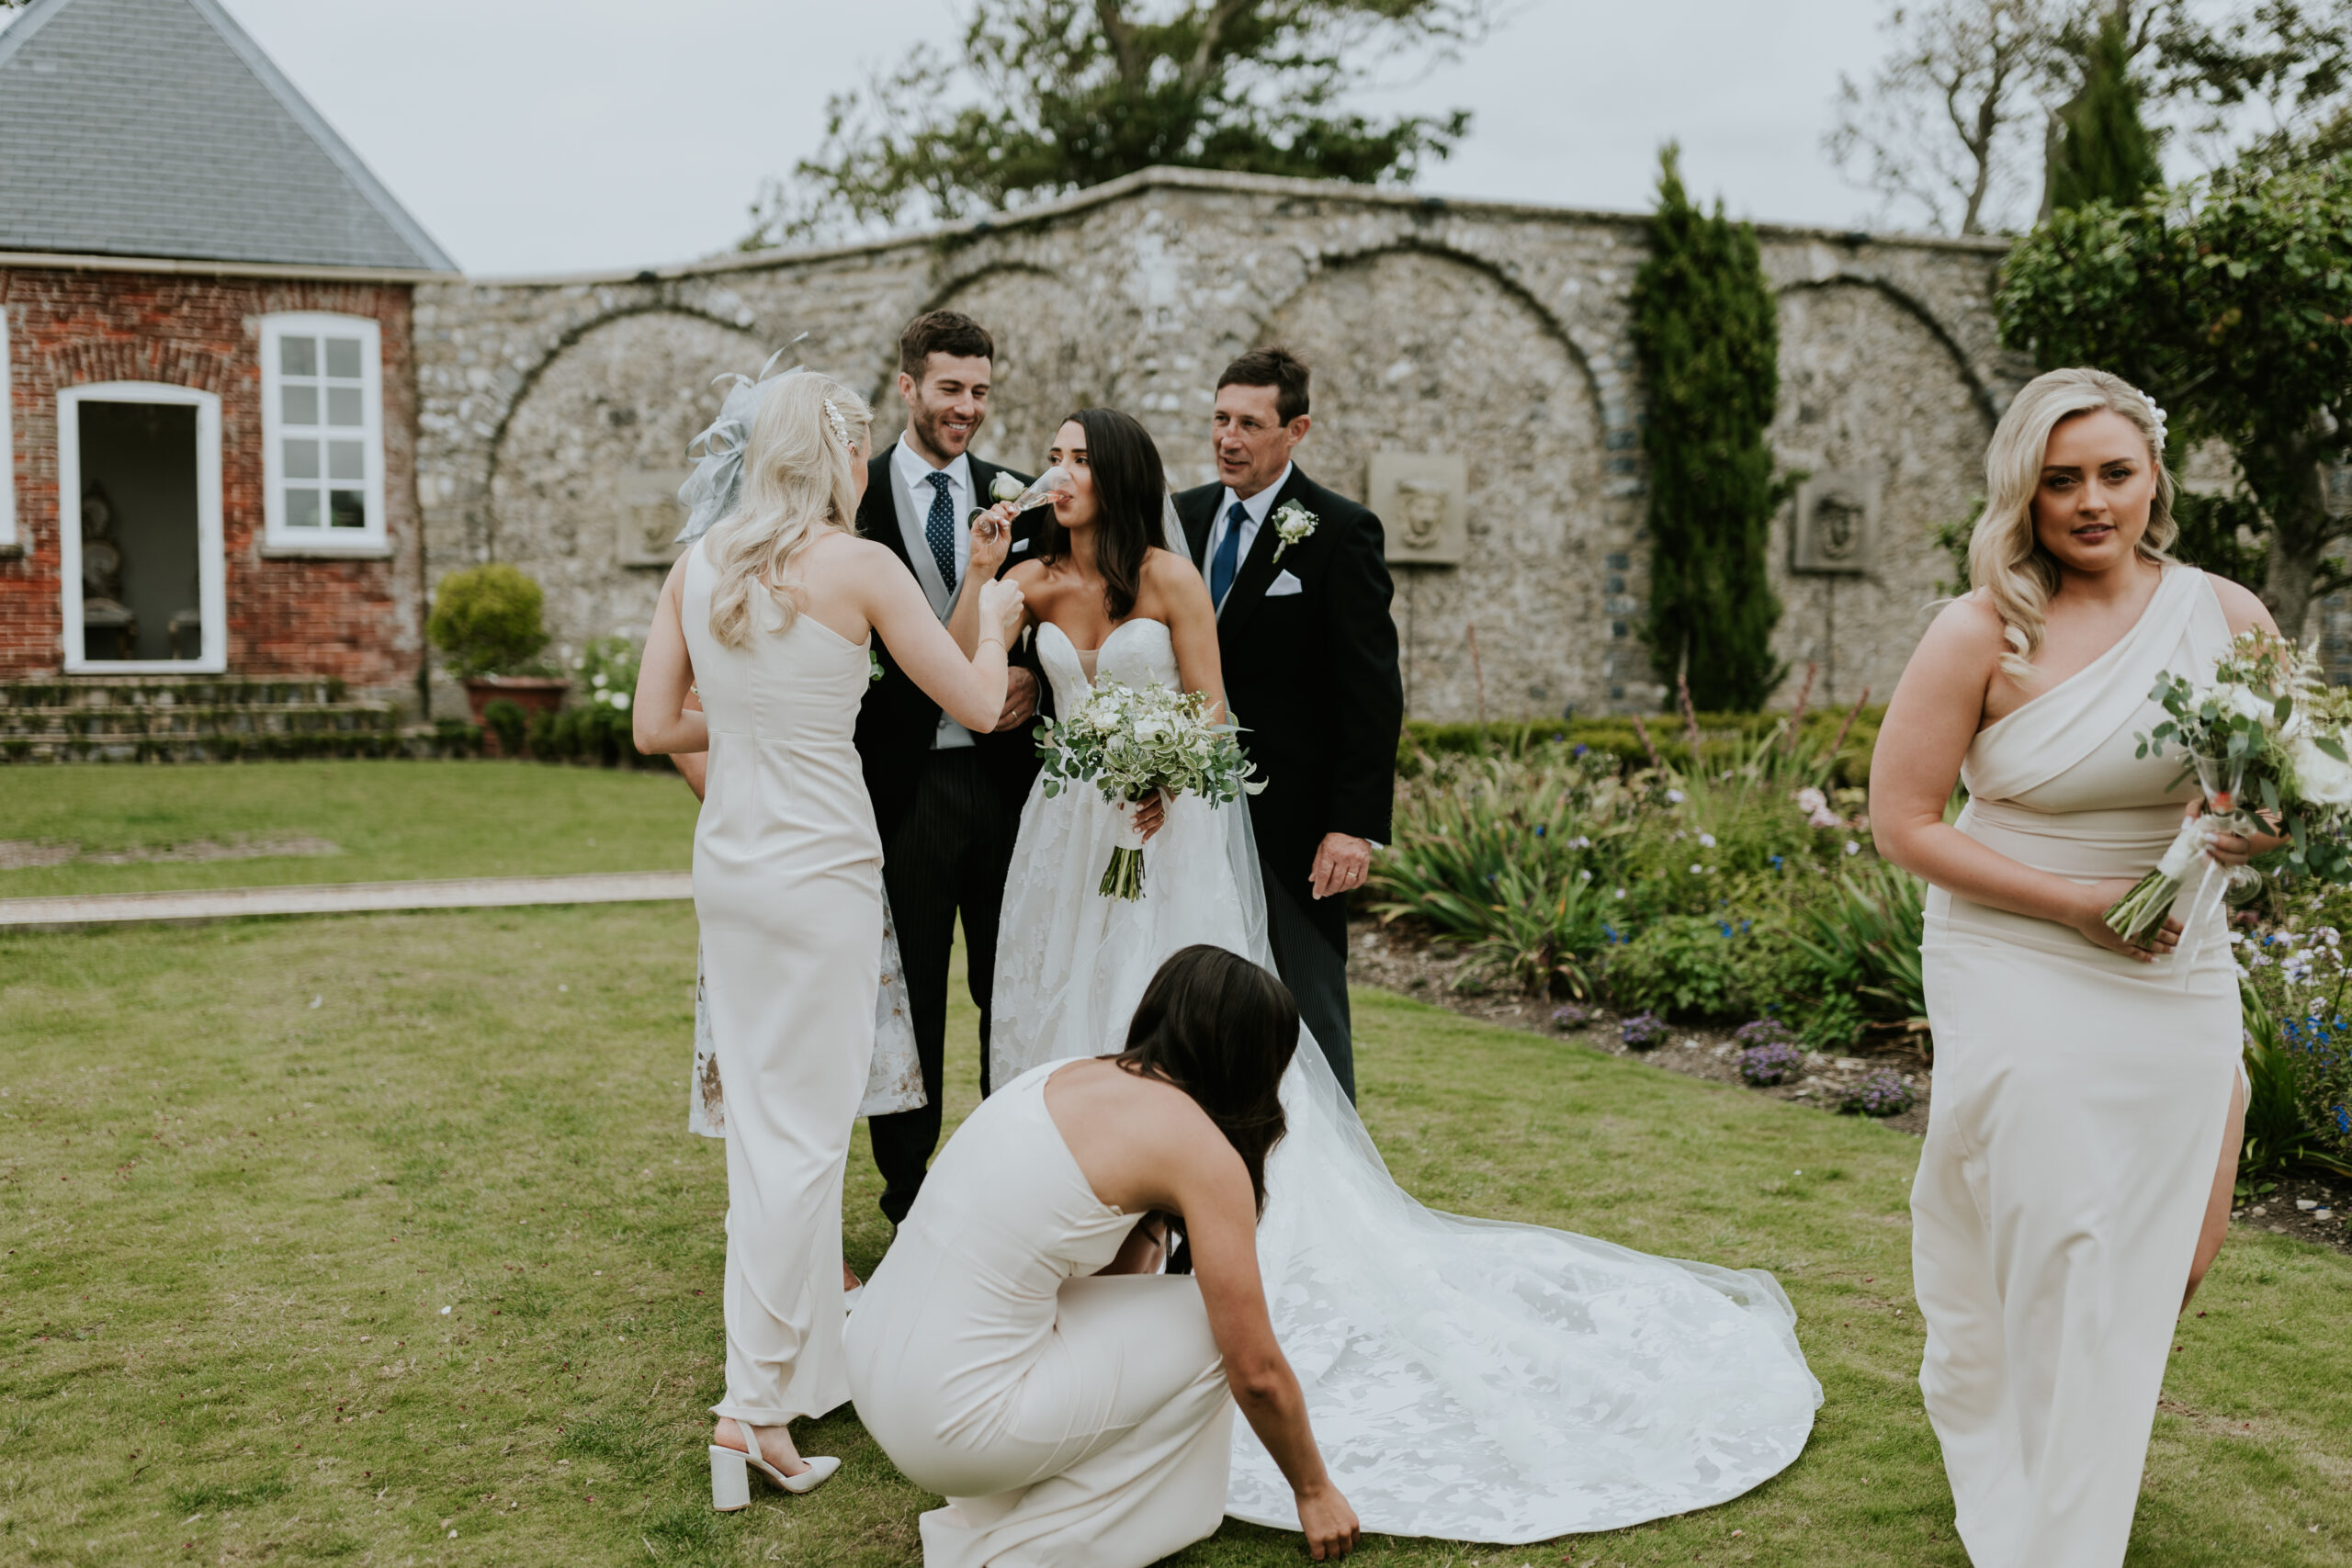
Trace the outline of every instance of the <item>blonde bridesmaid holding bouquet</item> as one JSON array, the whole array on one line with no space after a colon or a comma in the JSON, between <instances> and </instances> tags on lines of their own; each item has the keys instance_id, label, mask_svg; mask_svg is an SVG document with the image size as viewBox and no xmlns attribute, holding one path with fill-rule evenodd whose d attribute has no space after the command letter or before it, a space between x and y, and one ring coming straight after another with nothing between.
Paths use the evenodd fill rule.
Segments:
<instances>
[{"instance_id":1,"label":"blonde bridesmaid holding bouquet","mask_svg":"<svg viewBox=\"0 0 2352 1568\"><path fill-rule=\"evenodd\" d=\"M1882 852L1930 884L1923 954L1936 1056L1931 1121L1912 1196L1915 1288L1928 1333L1920 1385L1945 1457L1961 1536L1975 1568L2114 1568L2123 1562L2176 1318L2217 1254L2226 1225L2244 1110L2237 977L2219 911L2192 931L2170 920L2143 950L2109 931L2104 913L2160 857L2199 797L2177 758L2138 757L2136 736L2163 719L2150 687L2167 671L2204 681L2234 634L2275 625L2254 593L2171 559L2173 480L2163 463L2164 415L2147 396L2109 373L2081 367L2050 372L2024 388L2000 420L1986 457L1988 505L1973 527L1970 592L1942 609L1910 661L1886 714L1871 772L1871 818ZM2209 852L2233 866L2276 841L2220 835ZM1970 795L1956 822L1944 819L1955 782Z\"/></svg>"}]
</instances>

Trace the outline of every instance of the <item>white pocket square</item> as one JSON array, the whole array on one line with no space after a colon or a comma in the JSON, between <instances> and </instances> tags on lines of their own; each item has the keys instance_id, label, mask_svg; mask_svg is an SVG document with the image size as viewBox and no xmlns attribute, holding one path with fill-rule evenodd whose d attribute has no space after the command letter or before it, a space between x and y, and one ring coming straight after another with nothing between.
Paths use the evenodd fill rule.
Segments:
<instances>
[{"instance_id":1,"label":"white pocket square","mask_svg":"<svg viewBox=\"0 0 2352 1568\"><path fill-rule=\"evenodd\" d=\"M1303 583L1290 570L1283 570L1264 592L1267 598L1303 594Z\"/></svg>"},{"instance_id":2,"label":"white pocket square","mask_svg":"<svg viewBox=\"0 0 2352 1568\"><path fill-rule=\"evenodd\" d=\"M1010 547L1008 553L1018 553L1029 547L1032 541L1026 537L1013 542Z\"/></svg>"}]
</instances>

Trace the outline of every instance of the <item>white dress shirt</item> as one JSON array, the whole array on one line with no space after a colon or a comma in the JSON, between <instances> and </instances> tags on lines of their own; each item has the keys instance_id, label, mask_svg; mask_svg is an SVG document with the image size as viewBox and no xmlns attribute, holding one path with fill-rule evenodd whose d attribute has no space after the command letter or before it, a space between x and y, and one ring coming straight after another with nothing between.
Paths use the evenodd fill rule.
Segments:
<instances>
[{"instance_id":1,"label":"white dress shirt","mask_svg":"<svg viewBox=\"0 0 2352 1568\"><path fill-rule=\"evenodd\" d=\"M1223 491L1200 567L1204 579L1228 531L1231 509L1237 501L1246 509L1236 567L1236 582L1242 564L1248 561L1256 536L1291 476L1294 466L1288 463L1271 484L1246 500L1239 498L1229 485Z\"/></svg>"},{"instance_id":2,"label":"white dress shirt","mask_svg":"<svg viewBox=\"0 0 2352 1568\"><path fill-rule=\"evenodd\" d=\"M967 455L960 454L943 468L935 470L902 439L896 446L892 459L892 473L910 497L918 525L918 537L908 541L910 554L935 571L935 560L919 524L927 519L937 491L930 477L936 471L948 475L954 544L955 577L945 584L947 610L951 612L970 563L970 538L966 523L973 505L973 486ZM933 750L966 748L974 744L972 733L942 711L933 742ZM919 581L924 576L920 567L917 571Z\"/></svg>"}]
</instances>

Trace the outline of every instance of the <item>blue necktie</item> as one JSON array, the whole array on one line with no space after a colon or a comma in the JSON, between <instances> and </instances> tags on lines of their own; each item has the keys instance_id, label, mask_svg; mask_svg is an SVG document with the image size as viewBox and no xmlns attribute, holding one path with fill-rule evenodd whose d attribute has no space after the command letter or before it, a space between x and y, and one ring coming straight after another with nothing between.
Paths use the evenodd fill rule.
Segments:
<instances>
[{"instance_id":1,"label":"blue necktie","mask_svg":"<svg viewBox=\"0 0 2352 1568\"><path fill-rule=\"evenodd\" d=\"M927 476L935 491L926 520L925 536L944 585L952 595L957 589L955 546L955 523L950 475L943 471L936 471Z\"/></svg>"},{"instance_id":2,"label":"blue necktie","mask_svg":"<svg viewBox=\"0 0 2352 1568\"><path fill-rule=\"evenodd\" d=\"M1236 576L1240 552L1240 544L1248 515L1247 505L1237 500L1228 513L1227 532L1212 559L1209 581L1214 607L1220 609Z\"/></svg>"}]
</instances>

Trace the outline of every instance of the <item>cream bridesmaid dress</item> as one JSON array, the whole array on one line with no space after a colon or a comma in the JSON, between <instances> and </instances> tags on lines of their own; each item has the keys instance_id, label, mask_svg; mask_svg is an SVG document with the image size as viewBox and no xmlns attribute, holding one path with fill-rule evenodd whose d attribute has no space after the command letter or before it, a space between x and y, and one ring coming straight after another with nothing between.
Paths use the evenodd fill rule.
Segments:
<instances>
[{"instance_id":1,"label":"cream bridesmaid dress","mask_svg":"<svg viewBox=\"0 0 2352 1568\"><path fill-rule=\"evenodd\" d=\"M1197 1283L1189 1276L1096 1276L1142 1217L1105 1206L1094 1193L1046 1108L1044 1088L1059 1063L1045 1064L998 1088L952 1136L847 1326L850 1375L860 1421L908 1478L948 1499L920 1520L924 1568L1141 1568L1215 1532L1225 1512L1235 1409Z\"/></svg>"},{"instance_id":2,"label":"cream bridesmaid dress","mask_svg":"<svg viewBox=\"0 0 2352 1568\"><path fill-rule=\"evenodd\" d=\"M2235 971L2219 911L2183 936L2176 957L2141 965L2054 923L1992 909L1935 889L1928 894L1924 955L1936 1056L1931 1121L1913 1192L1915 1289L1928 1333L1920 1385L1944 1454L1961 1534L1975 1568L2113 1568L2123 1561L2162 1380L2221 1146L2241 1036ZM2165 671L2205 680L2232 634L2203 573L2170 566L2139 624L2107 655L1978 733L1962 764L1971 800L1956 824L1964 834L2021 863L2079 880L2140 875L2175 837L2195 782L2178 783L2180 758L2135 760L2135 737L2163 718L2148 693Z\"/></svg>"},{"instance_id":3,"label":"cream bridesmaid dress","mask_svg":"<svg viewBox=\"0 0 2352 1568\"><path fill-rule=\"evenodd\" d=\"M854 742L854 722L868 684L868 653L804 613L779 635L770 608L754 596L755 630L741 649L721 646L708 631L715 570L697 541L682 583L682 622L710 733L708 781L694 839L693 881L703 946L703 994L725 1107L729 1194L724 1304L727 1391L714 1413L763 1427L828 1412L849 1397L842 1345L841 1208L846 1155L873 1054L883 928L882 849Z\"/></svg>"}]
</instances>

